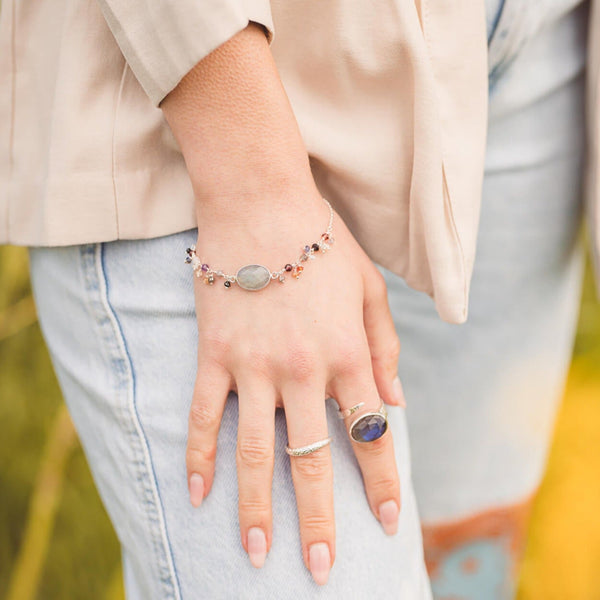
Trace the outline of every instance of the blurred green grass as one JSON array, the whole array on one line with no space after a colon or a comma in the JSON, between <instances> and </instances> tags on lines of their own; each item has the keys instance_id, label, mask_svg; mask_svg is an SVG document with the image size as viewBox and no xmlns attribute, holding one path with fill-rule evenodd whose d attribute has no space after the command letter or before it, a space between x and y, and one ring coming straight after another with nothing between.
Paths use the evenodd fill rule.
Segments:
<instances>
[{"instance_id":1,"label":"blurred green grass","mask_svg":"<svg viewBox=\"0 0 600 600\"><path fill-rule=\"evenodd\" d=\"M64 466L60 466L61 456L53 456L60 468L52 470L53 464L47 466L46 477L38 480L41 465L48 450L49 437L55 430L62 437L69 436L69 429L60 428L63 401L40 330L37 324L28 281L26 252L23 248L0 247L0 459L0 597L9 600L25 600L29 598L44 600L117 600L123 597L121 586L114 583L115 574L120 579L120 558L118 541L98 496L80 445L74 444L63 451ZM30 504L36 488L41 497L36 514L32 519L32 538L27 546L25 577L19 576L18 587L9 588L18 558L22 558ZM56 515L49 514L51 520L47 545L42 537L44 521L48 522L48 498L58 482ZM36 559L39 564L39 574L35 573ZM33 595L27 593L33 585Z\"/></svg>"},{"instance_id":2,"label":"blurred green grass","mask_svg":"<svg viewBox=\"0 0 600 600\"><path fill-rule=\"evenodd\" d=\"M0 597L9 600L123 600L118 541L98 496L83 453L69 421L36 318L28 281L26 252L23 248L0 247L0 511ZM598 600L600 596L600 335L600 309L596 302L591 273L588 265L572 368L545 478L535 502L519 592L519 600Z\"/></svg>"}]
</instances>

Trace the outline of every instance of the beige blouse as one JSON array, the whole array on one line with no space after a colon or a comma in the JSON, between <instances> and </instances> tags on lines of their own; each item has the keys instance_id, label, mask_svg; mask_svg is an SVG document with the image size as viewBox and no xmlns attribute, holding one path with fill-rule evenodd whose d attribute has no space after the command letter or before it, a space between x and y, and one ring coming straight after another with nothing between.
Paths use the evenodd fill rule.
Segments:
<instances>
[{"instance_id":1,"label":"beige blouse","mask_svg":"<svg viewBox=\"0 0 600 600\"><path fill-rule=\"evenodd\" d=\"M278 69L302 132L317 185L335 207L373 260L405 278L409 285L432 296L442 319L458 323L465 320L478 224L485 144L487 88L487 45L483 0L380 0L375 3L349 0L76 0L3 0L0 15L0 243L51 246L160 236L195 227L194 199L183 159L158 105L201 58L253 21L264 24ZM591 45L590 122L593 127L588 174L588 203L595 247L599 248L598 156L597 75L600 56L596 39Z\"/></svg>"}]
</instances>

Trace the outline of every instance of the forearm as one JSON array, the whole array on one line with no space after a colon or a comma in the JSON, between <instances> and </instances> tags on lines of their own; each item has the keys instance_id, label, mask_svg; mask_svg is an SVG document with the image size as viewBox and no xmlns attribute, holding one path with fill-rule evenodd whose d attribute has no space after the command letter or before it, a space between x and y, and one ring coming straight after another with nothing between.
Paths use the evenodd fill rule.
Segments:
<instances>
[{"instance_id":1,"label":"forearm","mask_svg":"<svg viewBox=\"0 0 600 600\"><path fill-rule=\"evenodd\" d=\"M163 101L161 107L183 153L197 198L206 202L217 197L221 203L228 198L248 197L256 200L268 193L278 193L291 188L305 190L314 188L306 151L292 109L280 80L262 27L253 23L249 25L198 63Z\"/></svg>"}]
</instances>

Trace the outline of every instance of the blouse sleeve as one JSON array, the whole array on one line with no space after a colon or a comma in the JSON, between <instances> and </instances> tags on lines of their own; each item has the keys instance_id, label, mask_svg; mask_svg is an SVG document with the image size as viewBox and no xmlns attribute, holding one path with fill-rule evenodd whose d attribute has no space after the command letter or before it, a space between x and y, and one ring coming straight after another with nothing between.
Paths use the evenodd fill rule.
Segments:
<instances>
[{"instance_id":1,"label":"blouse sleeve","mask_svg":"<svg viewBox=\"0 0 600 600\"><path fill-rule=\"evenodd\" d=\"M198 62L216 48L246 27L250 20L263 25L269 44L273 41L274 31L269 0L98 0L104 16L130 68L155 106L159 106L163 99Z\"/></svg>"}]
</instances>

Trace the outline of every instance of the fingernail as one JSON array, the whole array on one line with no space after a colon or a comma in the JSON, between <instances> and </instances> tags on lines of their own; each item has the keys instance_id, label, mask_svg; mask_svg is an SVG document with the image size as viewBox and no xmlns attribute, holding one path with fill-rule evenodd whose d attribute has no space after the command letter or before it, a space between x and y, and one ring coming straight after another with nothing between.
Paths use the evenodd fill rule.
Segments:
<instances>
[{"instance_id":1,"label":"fingernail","mask_svg":"<svg viewBox=\"0 0 600 600\"><path fill-rule=\"evenodd\" d=\"M309 549L309 560L310 570L314 580L319 585L325 585L327 582L331 566L331 560L329 551L329 547L327 543L322 542L311 545Z\"/></svg>"},{"instance_id":2,"label":"fingernail","mask_svg":"<svg viewBox=\"0 0 600 600\"><path fill-rule=\"evenodd\" d=\"M202 502L204 494L204 481L202 476L197 473L193 473L190 477L190 500L192 505L196 508L200 506Z\"/></svg>"},{"instance_id":3,"label":"fingernail","mask_svg":"<svg viewBox=\"0 0 600 600\"><path fill-rule=\"evenodd\" d=\"M388 535L393 535L397 532L398 526L399 509L397 503L393 500L389 500L382 503L379 507L379 518L384 531Z\"/></svg>"},{"instance_id":4,"label":"fingernail","mask_svg":"<svg viewBox=\"0 0 600 600\"><path fill-rule=\"evenodd\" d=\"M394 396L399 406L406 409L406 402L402 386L400 380L398 376L396 376L393 381L392 384Z\"/></svg>"},{"instance_id":5,"label":"fingernail","mask_svg":"<svg viewBox=\"0 0 600 600\"><path fill-rule=\"evenodd\" d=\"M252 565L257 568L261 568L264 564L267 552L267 544L265 534L261 528L253 527L248 530L247 546L249 558Z\"/></svg>"}]
</instances>

